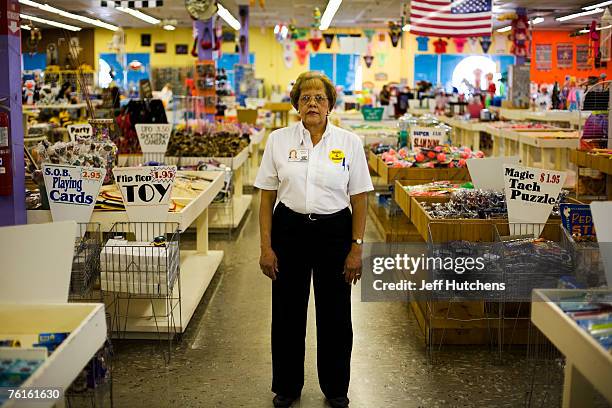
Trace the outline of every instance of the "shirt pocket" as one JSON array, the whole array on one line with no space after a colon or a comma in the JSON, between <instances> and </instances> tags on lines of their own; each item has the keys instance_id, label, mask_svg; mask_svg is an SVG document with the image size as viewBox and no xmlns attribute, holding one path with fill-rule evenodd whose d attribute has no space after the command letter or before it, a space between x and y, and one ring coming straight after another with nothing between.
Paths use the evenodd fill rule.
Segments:
<instances>
[{"instance_id":1,"label":"shirt pocket","mask_svg":"<svg viewBox=\"0 0 612 408\"><path fill-rule=\"evenodd\" d=\"M333 163L331 161L320 166L319 177L319 181L322 186L332 190L347 191L349 178L349 173L347 168L340 163Z\"/></svg>"}]
</instances>

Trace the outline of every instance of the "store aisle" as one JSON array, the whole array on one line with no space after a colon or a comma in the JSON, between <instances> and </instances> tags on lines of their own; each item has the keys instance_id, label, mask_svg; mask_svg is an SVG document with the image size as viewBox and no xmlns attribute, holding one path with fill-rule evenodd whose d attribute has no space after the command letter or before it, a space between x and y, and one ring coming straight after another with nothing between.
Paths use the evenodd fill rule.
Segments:
<instances>
[{"instance_id":1,"label":"store aisle","mask_svg":"<svg viewBox=\"0 0 612 408\"><path fill-rule=\"evenodd\" d=\"M258 266L259 246L256 201L239 237L231 242L221 235L211 239L211 247L226 250L223 263L181 342L175 349L171 364L166 368L153 342L125 341L117 344L115 375L115 399L117 407L271 407L270 304L270 282L261 273ZM381 303L361 303L359 285L353 291L354 343L352 365L352 379L349 397L353 408L474 406L479 407L524 407L525 383L531 377L521 358L508 365L496 366L487 352L461 349L444 354L450 362L428 367L421 333L407 305L399 302ZM316 344L313 303L311 299L307 345L305 386L301 398L294 406L308 408L326 407L325 400L319 389L316 373ZM379 240L371 221L369 221L365 241ZM182 243L187 247L195 245L187 236Z\"/></svg>"}]
</instances>

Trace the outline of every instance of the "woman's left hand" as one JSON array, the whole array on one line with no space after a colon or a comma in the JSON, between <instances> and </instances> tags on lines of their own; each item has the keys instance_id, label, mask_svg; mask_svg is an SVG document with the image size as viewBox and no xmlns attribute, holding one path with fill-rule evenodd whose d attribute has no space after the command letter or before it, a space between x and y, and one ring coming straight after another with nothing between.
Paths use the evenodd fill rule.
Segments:
<instances>
[{"instance_id":1,"label":"woman's left hand","mask_svg":"<svg viewBox=\"0 0 612 408\"><path fill-rule=\"evenodd\" d=\"M361 279L362 269L362 252L360 247L353 245L345 261L344 272L345 277L345 281L350 284L351 282L355 285L357 281Z\"/></svg>"}]
</instances>

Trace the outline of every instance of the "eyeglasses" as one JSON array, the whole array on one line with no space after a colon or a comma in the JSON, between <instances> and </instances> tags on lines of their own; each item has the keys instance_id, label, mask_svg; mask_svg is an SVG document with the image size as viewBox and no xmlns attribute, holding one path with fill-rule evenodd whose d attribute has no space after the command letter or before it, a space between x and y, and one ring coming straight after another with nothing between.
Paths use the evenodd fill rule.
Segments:
<instances>
[{"instance_id":1,"label":"eyeglasses","mask_svg":"<svg viewBox=\"0 0 612 408\"><path fill-rule=\"evenodd\" d=\"M314 101L319 105L320 105L327 101L329 99L325 96L321 95L315 95L314 97ZM299 98L300 103L305 104L305 105L310 103L313 97L314 96L308 95L304 95Z\"/></svg>"}]
</instances>

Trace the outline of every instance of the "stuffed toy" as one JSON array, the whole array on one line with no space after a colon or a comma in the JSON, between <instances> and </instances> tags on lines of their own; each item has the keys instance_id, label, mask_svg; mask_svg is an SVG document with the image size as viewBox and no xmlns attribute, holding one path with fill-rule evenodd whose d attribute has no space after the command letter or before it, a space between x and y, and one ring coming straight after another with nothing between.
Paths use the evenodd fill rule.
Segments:
<instances>
[{"instance_id":1,"label":"stuffed toy","mask_svg":"<svg viewBox=\"0 0 612 408\"><path fill-rule=\"evenodd\" d=\"M528 45L529 39L528 23L528 19L526 14L522 13L515 18L512 22L512 34L510 35L510 39L512 43L511 53L518 57L528 57Z\"/></svg>"}]
</instances>

